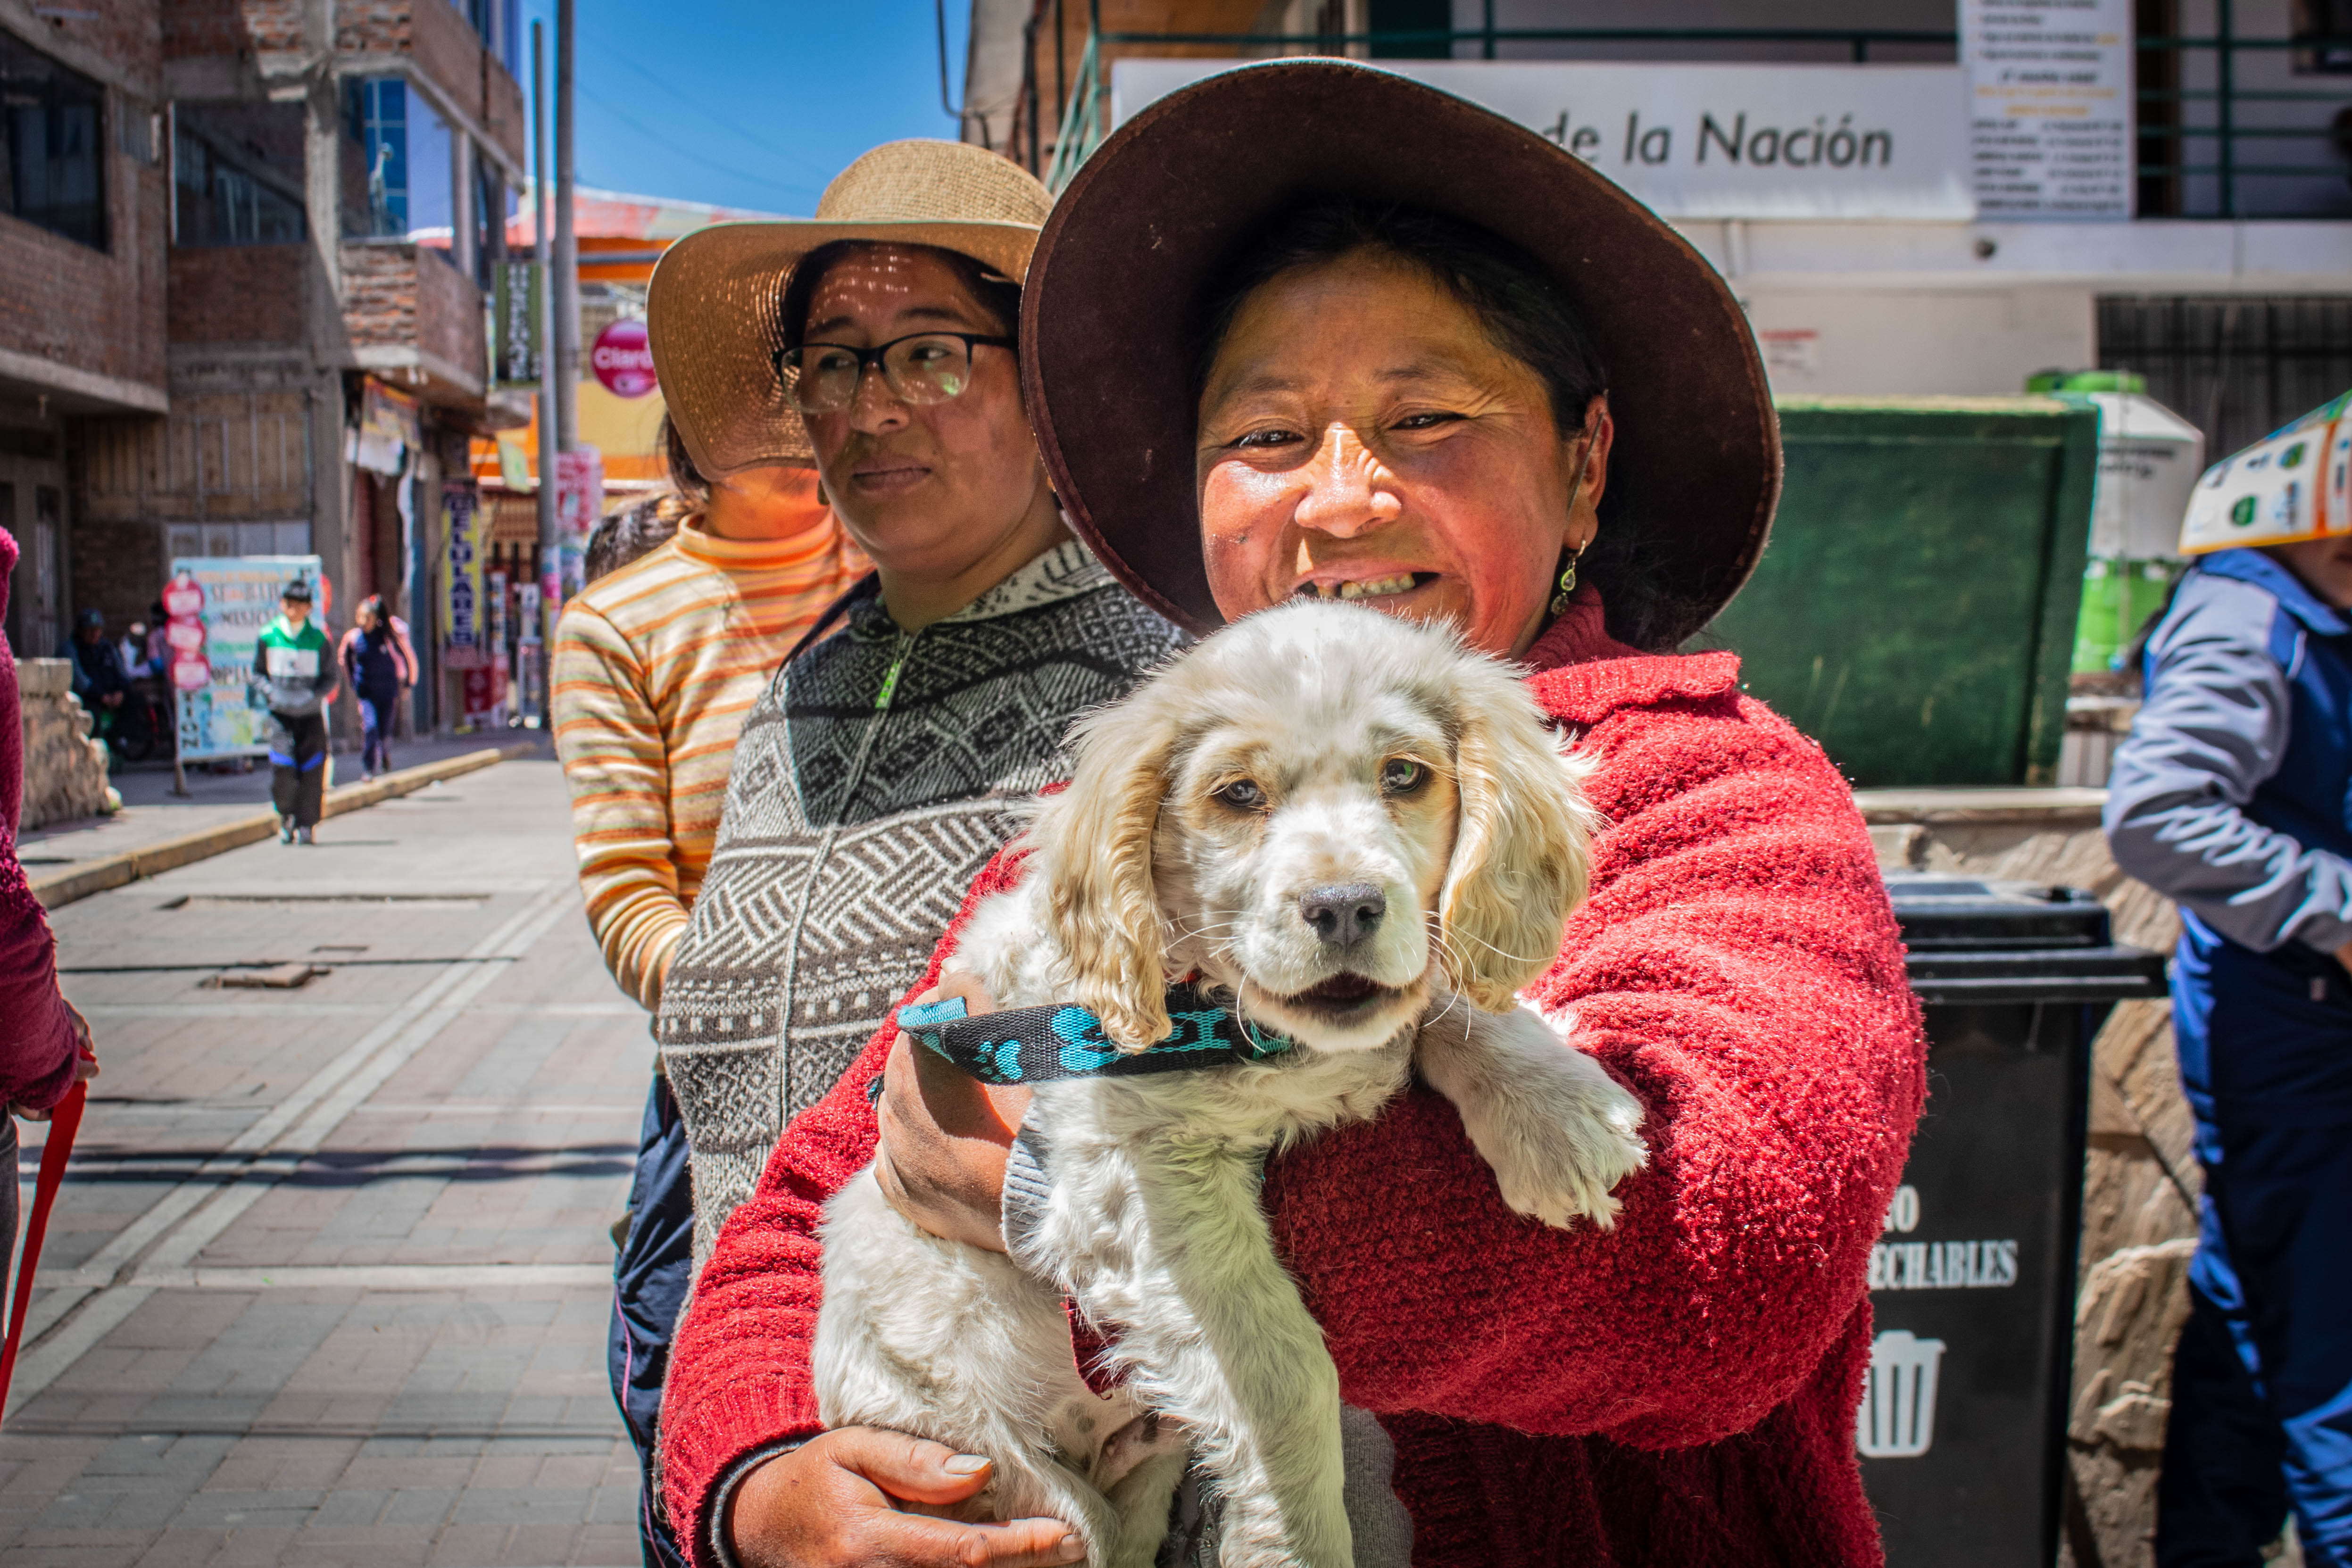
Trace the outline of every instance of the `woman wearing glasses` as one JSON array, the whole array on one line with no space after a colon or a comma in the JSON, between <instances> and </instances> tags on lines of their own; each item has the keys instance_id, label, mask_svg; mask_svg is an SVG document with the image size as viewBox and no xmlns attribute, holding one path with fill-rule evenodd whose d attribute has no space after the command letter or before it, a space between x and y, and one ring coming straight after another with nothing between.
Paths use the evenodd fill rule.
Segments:
<instances>
[{"instance_id":1,"label":"woman wearing glasses","mask_svg":"<svg viewBox=\"0 0 2352 1568\"><path fill-rule=\"evenodd\" d=\"M1011 810L1021 797L1068 772L1061 738L1075 715L1120 695L1181 635L1130 596L1066 528L1024 412L1014 347L1022 277L1052 198L1025 171L975 146L903 141L867 152L833 182L812 221L714 226L674 246L651 284L648 324L671 414L702 472L720 475L762 460L777 429L803 421L836 515L876 567L779 672L741 731L720 836L691 922L665 982L656 1034L691 1142L698 1259L755 1181L785 1121L823 1096L925 967L965 887L1018 826Z\"/></svg>"}]
</instances>

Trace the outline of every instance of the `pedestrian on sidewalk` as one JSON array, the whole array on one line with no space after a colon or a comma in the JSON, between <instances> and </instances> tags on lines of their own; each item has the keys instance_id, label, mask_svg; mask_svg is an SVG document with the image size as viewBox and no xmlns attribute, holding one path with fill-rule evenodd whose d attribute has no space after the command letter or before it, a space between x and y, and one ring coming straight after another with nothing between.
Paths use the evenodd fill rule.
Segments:
<instances>
[{"instance_id":1,"label":"pedestrian on sidewalk","mask_svg":"<svg viewBox=\"0 0 2352 1568\"><path fill-rule=\"evenodd\" d=\"M281 592L279 616L262 631L257 644L257 673L270 716L269 756L273 767L272 800L280 821L280 842L310 844L321 815L328 740L325 705L340 682L327 635L310 617L314 593L308 580L297 577Z\"/></svg>"},{"instance_id":2,"label":"pedestrian on sidewalk","mask_svg":"<svg viewBox=\"0 0 2352 1568\"><path fill-rule=\"evenodd\" d=\"M824 1095L925 964L968 882L1016 831L1022 799L1068 772L1065 732L1080 713L1118 697L1182 641L1176 628L1129 594L1066 528L1023 406L1014 343L1027 260L1053 200L1043 185L1010 160L967 143L906 140L866 152L830 184L813 220L731 225L679 241L648 298L653 351L703 368L672 379L671 415L707 468L757 454L763 430L754 411L780 406L805 427L845 526L876 564L833 626L776 674L741 732L718 850L664 991L656 1032L691 1145L698 1256L750 1190L786 1120ZM715 277L765 280L716 293Z\"/></svg>"},{"instance_id":3,"label":"pedestrian on sidewalk","mask_svg":"<svg viewBox=\"0 0 2352 1568\"><path fill-rule=\"evenodd\" d=\"M784 653L866 565L829 509L796 427L757 465L708 483L667 425L662 438L682 516L675 535L591 583L564 608L552 655L552 718L571 794L581 880L590 922L616 984L652 1011L711 855L742 718ZM656 1056L618 1257L609 1355L614 1391L643 1462L650 1466L668 1333L688 1286L692 1224L683 1129ZM663 1568L681 1561L659 1519L648 1507L640 1519L644 1562Z\"/></svg>"},{"instance_id":4,"label":"pedestrian on sidewalk","mask_svg":"<svg viewBox=\"0 0 2352 1568\"><path fill-rule=\"evenodd\" d=\"M2196 493L2182 545L2196 559L2145 645L2145 699L2112 769L2105 825L2118 866L2179 903L2182 930L2172 967L2173 1031L2204 1179L2198 1249L2189 1268L2189 1316L2176 1350L2155 1537L2158 1568L2253 1568L2294 1516L2305 1563L2352 1568L2352 532L2316 537L2317 469L2307 491L2290 481L2301 455L2245 464L2256 449L2218 466ZM2198 518L2205 507L2221 508L2232 546L2214 552ZM2239 486L2263 489L2284 468L2285 491L2231 514ZM2306 436L2323 455L2336 450L2325 427Z\"/></svg>"},{"instance_id":5,"label":"pedestrian on sidewalk","mask_svg":"<svg viewBox=\"0 0 2352 1568\"><path fill-rule=\"evenodd\" d=\"M79 611L75 632L56 655L69 661L72 692L92 717L92 732L108 744L110 762L119 758L118 731L131 688L118 644L107 637L104 612L93 607Z\"/></svg>"},{"instance_id":6,"label":"pedestrian on sidewalk","mask_svg":"<svg viewBox=\"0 0 2352 1568\"><path fill-rule=\"evenodd\" d=\"M62 995L56 969L54 937L16 854L16 833L22 801L24 757L21 709L13 653L0 630L0 1303L9 1300L9 1266L18 1225L17 1119L43 1121L76 1083L98 1075L87 1022ZM9 580L19 551L13 538L0 530L0 628L5 628Z\"/></svg>"},{"instance_id":7,"label":"pedestrian on sidewalk","mask_svg":"<svg viewBox=\"0 0 2352 1568\"><path fill-rule=\"evenodd\" d=\"M415 684L415 674L402 640L394 635L383 596L371 594L356 607L353 628L344 634L339 648L339 662L344 677L354 694L362 729L362 779L390 771L389 746L398 702Z\"/></svg>"}]
</instances>

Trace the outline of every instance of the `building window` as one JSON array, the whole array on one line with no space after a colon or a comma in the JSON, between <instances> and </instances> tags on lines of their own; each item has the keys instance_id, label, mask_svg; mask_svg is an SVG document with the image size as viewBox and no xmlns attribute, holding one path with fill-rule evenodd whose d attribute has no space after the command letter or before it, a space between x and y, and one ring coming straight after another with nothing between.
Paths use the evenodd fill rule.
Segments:
<instances>
[{"instance_id":1,"label":"building window","mask_svg":"<svg viewBox=\"0 0 2352 1568\"><path fill-rule=\"evenodd\" d=\"M103 90L98 83L69 69L4 32L0 32L0 210L84 245L104 250L107 241L100 128Z\"/></svg>"},{"instance_id":2,"label":"building window","mask_svg":"<svg viewBox=\"0 0 2352 1568\"><path fill-rule=\"evenodd\" d=\"M452 221L453 144L449 126L411 83L401 78L356 78L345 82L341 158L343 228L346 238L388 237L447 242Z\"/></svg>"},{"instance_id":3,"label":"building window","mask_svg":"<svg viewBox=\"0 0 2352 1568\"><path fill-rule=\"evenodd\" d=\"M2352 0L2294 0L2291 26L2296 40L2312 40L2314 47L2294 51L2294 68L2300 73L2352 74Z\"/></svg>"},{"instance_id":4,"label":"building window","mask_svg":"<svg viewBox=\"0 0 2352 1568\"><path fill-rule=\"evenodd\" d=\"M307 237L303 185L306 112L300 104L249 103L182 104L175 107L173 117L174 244L181 246L237 246L299 243Z\"/></svg>"},{"instance_id":5,"label":"building window","mask_svg":"<svg viewBox=\"0 0 2352 1568\"><path fill-rule=\"evenodd\" d=\"M450 0L475 30L488 50L512 74L518 70L520 53L521 0Z\"/></svg>"}]
</instances>

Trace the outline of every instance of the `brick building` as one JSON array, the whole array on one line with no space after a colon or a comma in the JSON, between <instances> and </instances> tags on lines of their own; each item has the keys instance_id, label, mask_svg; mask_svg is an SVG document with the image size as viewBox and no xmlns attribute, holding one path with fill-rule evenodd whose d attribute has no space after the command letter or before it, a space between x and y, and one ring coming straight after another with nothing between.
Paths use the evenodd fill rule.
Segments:
<instances>
[{"instance_id":1,"label":"brick building","mask_svg":"<svg viewBox=\"0 0 2352 1568\"><path fill-rule=\"evenodd\" d=\"M425 635L443 485L471 483L466 437L523 423L529 409L488 386L484 296L523 176L526 120L517 73L520 0L82 0L72 9L0 0L0 72L6 75L9 178L0 218L0 519L25 545L9 631L21 646L48 651L74 609L95 605L117 626L146 612L172 556L318 552L333 588L338 627L359 597L381 591ZM42 107L19 111L29 83Z\"/></svg>"}]
</instances>

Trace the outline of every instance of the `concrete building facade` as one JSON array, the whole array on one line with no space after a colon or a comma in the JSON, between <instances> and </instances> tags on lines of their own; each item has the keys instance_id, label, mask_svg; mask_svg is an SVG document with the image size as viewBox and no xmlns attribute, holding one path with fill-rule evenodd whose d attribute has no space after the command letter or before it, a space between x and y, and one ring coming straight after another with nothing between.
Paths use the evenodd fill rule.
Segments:
<instances>
[{"instance_id":1,"label":"concrete building facade","mask_svg":"<svg viewBox=\"0 0 2352 1568\"><path fill-rule=\"evenodd\" d=\"M40 78L50 101L37 130L11 109L11 156L21 172L40 137L54 198L28 204L22 172L10 183L16 209L0 216L0 519L24 546L9 632L19 649L48 653L75 610L95 606L117 627L147 612L173 556L318 553L342 625L358 597L383 592L414 625L428 626L435 524L445 483L471 484L467 436L523 423L528 408L488 386L484 298L524 173L526 116L517 69L521 37L519 0L89 0L89 10L0 0L0 65L11 85ZM394 439L359 440L363 419L393 409Z\"/></svg>"},{"instance_id":2,"label":"concrete building facade","mask_svg":"<svg viewBox=\"0 0 2352 1568\"><path fill-rule=\"evenodd\" d=\"M2136 116L2129 216L2095 219L1673 219L1735 287L1758 329L1777 391L1814 395L2014 393L2042 369L2128 369L2147 375L2150 392L2202 427L2216 455L2254 439L2352 382L2352 42L2334 34L2352 14L2323 0L2133 0L2129 90ZM1633 13L1591 0L973 0L963 132L1051 175L1099 137L1112 66L1119 59L1340 54L1412 68L1422 60L1676 62L1909 67L1958 63L1965 9L1948 0L1659 0Z\"/></svg>"}]
</instances>

